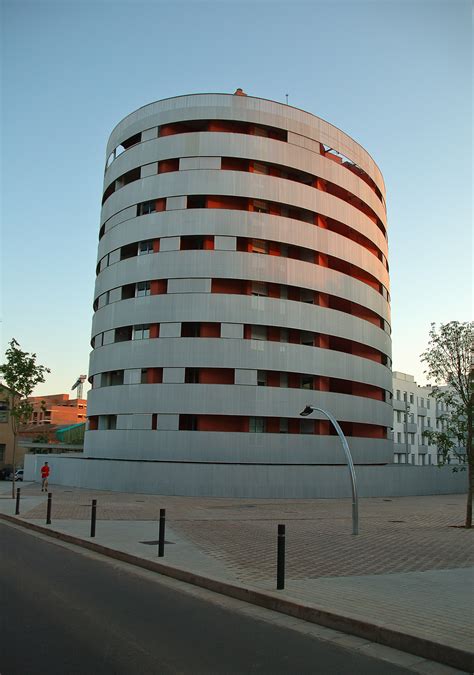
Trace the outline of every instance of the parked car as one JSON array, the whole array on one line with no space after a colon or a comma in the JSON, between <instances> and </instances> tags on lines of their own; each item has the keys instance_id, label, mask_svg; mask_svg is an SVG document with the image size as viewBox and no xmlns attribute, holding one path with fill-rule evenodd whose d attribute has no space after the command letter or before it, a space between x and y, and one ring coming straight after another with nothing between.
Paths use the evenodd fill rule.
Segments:
<instances>
[{"instance_id":1,"label":"parked car","mask_svg":"<svg viewBox=\"0 0 474 675\"><path fill-rule=\"evenodd\" d=\"M23 481L23 477L24 471L23 469L17 469L15 473L15 481ZM5 480L9 480L12 481L13 479L13 472L9 472L11 473L5 477Z\"/></svg>"}]
</instances>

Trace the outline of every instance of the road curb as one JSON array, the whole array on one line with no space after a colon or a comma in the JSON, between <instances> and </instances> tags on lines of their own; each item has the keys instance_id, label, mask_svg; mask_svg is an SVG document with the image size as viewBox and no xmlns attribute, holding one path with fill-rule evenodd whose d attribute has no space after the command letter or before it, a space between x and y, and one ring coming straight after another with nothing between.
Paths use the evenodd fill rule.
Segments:
<instances>
[{"instance_id":1,"label":"road curb","mask_svg":"<svg viewBox=\"0 0 474 675\"><path fill-rule=\"evenodd\" d=\"M459 669L469 673L474 671L474 653L447 645L404 633L380 624L370 623L349 615L338 614L322 609L311 603L303 604L269 591L264 591L241 586L200 575L178 567L174 567L110 548L97 543L26 521L20 518L6 514L0 514L0 519L8 521L20 526L81 547L121 561L136 566L234 598L300 619L353 635Z\"/></svg>"}]
</instances>

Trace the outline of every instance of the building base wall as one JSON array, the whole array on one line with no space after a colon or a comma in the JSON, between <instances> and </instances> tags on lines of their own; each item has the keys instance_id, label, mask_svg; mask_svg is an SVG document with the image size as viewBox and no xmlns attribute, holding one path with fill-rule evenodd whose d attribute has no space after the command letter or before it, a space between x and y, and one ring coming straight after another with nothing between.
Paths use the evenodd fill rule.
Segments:
<instances>
[{"instance_id":1,"label":"building base wall","mask_svg":"<svg viewBox=\"0 0 474 675\"><path fill-rule=\"evenodd\" d=\"M242 498L341 498L352 496L348 469L344 464L335 466L307 464L280 465L272 464L234 464L101 459L63 455L49 455L25 455L25 480L39 480L40 468L46 459L51 469L50 483L81 488L150 494ZM360 497L387 497L462 493L467 491L467 471L453 473L451 467L417 466L388 464L383 466L356 466L358 492Z\"/></svg>"},{"instance_id":2,"label":"building base wall","mask_svg":"<svg viewBox=\"0 0 474 675\"><path fill-rule=\"evenodd\" d=\"M193 463L239 464L243 463L270 464L325 464L344 463L344 453L340 439L336 436L319 436L307 434L247 433L178 431L160 431L129 430L109 432L105 431L86 432L84 448L84 455L90 458L124 460L153 460L187 463L192 458ZM359 437L350 437L348 441L354 463L359 464L385 464L393 461L393 441L386 439ZM93 437L93 444L89 438Z\"/></svg>"}]
</instances>

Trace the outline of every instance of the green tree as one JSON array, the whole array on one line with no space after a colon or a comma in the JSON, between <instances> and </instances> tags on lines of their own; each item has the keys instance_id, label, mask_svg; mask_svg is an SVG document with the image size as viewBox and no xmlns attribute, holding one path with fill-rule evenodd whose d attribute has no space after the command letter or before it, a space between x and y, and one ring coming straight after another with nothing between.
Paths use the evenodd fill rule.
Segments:
<instances>
[{"instance_id":1,"label":"green tree","mask_svg":"<svg viewBox=\"0 0 474 675\"><path fill-rule=\"evenodd\" d=\"M473 370L474 322L464 322L453 321L440 325L438 330L435 324L431 325L428 348L421 356L421 360L428 366L424 373L436 383L432 395L438 403L443 404L443 411L440 420L441 429L437 430L427 430L423 434L438 446L439 464L444 465L454 456L461 462L467 464L468 478L468 490L465 523L466 528L472 528L472 501L474 484L474 461L472 445L474 395L473 380ZM459 470L455 466L452 470Z\"/></svg>"},{"instance_id":2,"label":"green tree","mask_svg":"<svg viewBox=\"0 0 474 675\"><path fill-rule=\"evenodd\" d=\"M27 423L31 416L33 407L28 400L36 385L45 381L45 374L51 371L47 368L36 363L36 354L22 351L18 342L13 337L5 354L6 362L0 365L0 372L6 385L9 389L8 395L9 411L9 416L14 439L13 444L13 457L12 461L13 467L12 498L15 498L15 460L18 434L20 426Z\"/></svg>"}]
</instances>

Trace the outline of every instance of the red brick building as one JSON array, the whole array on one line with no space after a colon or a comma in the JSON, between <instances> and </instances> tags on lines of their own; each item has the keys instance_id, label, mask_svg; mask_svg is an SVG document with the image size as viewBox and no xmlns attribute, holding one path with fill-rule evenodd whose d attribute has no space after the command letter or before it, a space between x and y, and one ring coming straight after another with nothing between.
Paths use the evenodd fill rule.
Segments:
<instances>
[{"instance_id":1,"label":"red brick building","mask_svg":"<svg viewBox=\"0 0 474 675\"><path fill-rule=\"evenodd\" d=\"M29 401L33 406L33 411L28 425L39 426L49 425L64 426L78 423L85 422L87 417L87 403L86 399L69 399L69 394L58 394L54 395L29 397Z\"/></svg>"}]
</instances>

